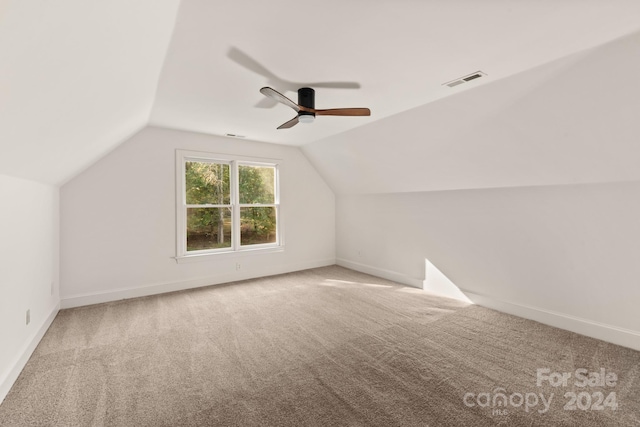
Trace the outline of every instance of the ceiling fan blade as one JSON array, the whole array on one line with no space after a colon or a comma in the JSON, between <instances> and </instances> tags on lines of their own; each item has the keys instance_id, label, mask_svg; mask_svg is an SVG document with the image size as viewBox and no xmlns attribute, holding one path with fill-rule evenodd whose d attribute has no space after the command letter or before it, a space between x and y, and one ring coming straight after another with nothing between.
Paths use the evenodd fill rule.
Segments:
<instances>
[{"instance_id":1,"label":"ceiling fan blade","mask_svg":"<svg viewBox=\"0 0 640 427\"><path fill-rule=\"evenodd\" d=\"M370 109L366 108L341 108L337 109L316 109L309 112L315 112L316 115L321 115L344 116L370 116L371 114Z\"/></svg>"},{"instance_id":2,"label":"ceiling fan blade","mask_svg":"<svg viewBox=\"0 0 640 427\"><path fill-rule=\"evenodd\" d=\"M290 107L296 111L296 112L300 111L300 107L294 102L285 96L280 93L269 87L264 87L260 89L261 93L266 96L284 104Z\"/></svg>"},{"instance_id":3,"label":"ceiling fan blade","mask_svg":"<svg viewBox=\"0 0 640 427\"><path fill-rule=\"evenodd\" d=\"M260 98L260 100L253 106L256 108L260 108L264 109L268 108L272 108L279 104L278 102L271 98L264 97L266 98Z\"/></svg>"},{"instance_id":4,"label":"ceiling fan blade","mask_svg":"<svg viewBox=\"0 0 640 427\"><path fill-rule=\"evenodd\" d=\"M299 122L298 117L299 116L295 116L294 118L287 122L279 126L277 129L283 129L290 128L294 126Z\"/></svg>"},{"instance_id":5,"label":"ceiling fan blade","mask_svg":"<svg viewBox=\"0 0 640 427\"><path fill-rule=\"evenodd\" d=\"M232 46L227 53L227 57L229 58L238 64L255 73L263 76L270 79L277 78L273 73L254 59L247 54L236 47Z\"/></svg>"}]
</instances>

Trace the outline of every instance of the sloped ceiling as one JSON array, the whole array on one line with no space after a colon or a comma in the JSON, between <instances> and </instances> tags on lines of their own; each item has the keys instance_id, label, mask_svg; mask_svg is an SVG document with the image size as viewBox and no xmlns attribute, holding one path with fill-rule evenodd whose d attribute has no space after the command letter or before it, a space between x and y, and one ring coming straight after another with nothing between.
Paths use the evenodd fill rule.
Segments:
<instances>
[{"instance_id":1,"label":"sloped ceiling","mask_svg":"<svg viewBox=\"0 0 640 427\"><path fill-rule=\"evenodd\" d=\"M14 0L1 2L0 11L0 173L53 184L60 184L83 169L147 124L165 54L172 32L179 0L120 0L98 1L72 0L51 1L39 0Z\"/></svg>"},{"instance_id":2,"label":"sloped ceiling","mask_svg":"<svg viewBox=\"0 0 640 427\"><path fill-rule=\"evenodd\" d=\"M640 73L640 32L615 41L455 95L335 136L305 145L303 149L335 191L344 194L393 193L526 186L577 184L640 180L640 84L636 78Z\"/></svg>"},{"instance_id":3,"label":"sloped ceiling","mask_svg":"<svg viewBox=\"0 0 640 427\"><path fill-rule=\"evenodd\" d=\"M353 0L347 1L327 0L321 3L280 0L271 1L149 0L103 2L14 0L0 5L0 173L56 184L63 183L146 124L218 135L239 134L258 141L302 146L339 192L393 190L393 185L370 188L346 175L353 165L341 155L366 141L383 156L392 156L399 149L380 135L396 134L395 141L428 141L415 133L428 133L447 111L460 109L473 124L486 118L492 126L501 123L496 117L515 99L510 94L527 94L587 54L598 64L598 55L608 53L607 43L640 30L640 3L635 0L567 0L556 2L492 0L478 1ZM282 105L267 105L258 90L267 84L295 99L295 88L306 85L315 86L317 108L366 107L373 109L371 118L320 117L315 123L278 131L274 128L293 117L293 111ZM443 165L457 162L462 169L473 150L462 144L457 152L435 149L430 154L445 153ZM476 173L465 171L457 179L433 180L430 189L467 186ZM481 69L488 77L450 89L442 83ZM467 125L461 121L437 128L443 134ZM531 108L546 108L547 102L533 102ZM497 183L488 174L484 186ZM633 44L626 52L637 57ZM507 77L526 72L526 77ZM416 147L405 146L408 154ZM345 138L359 138L345 144Z\"/></svg>"},{"instance_id":4,"label":"sloped ceiling","mask_svg":"<svg viewBox=\"0 0 640 427\"><path fill-rule=\"evenodd\" d=\"M151 120L154 125L221 135L228 133L243 135L250 139L283 144L302 145L403 112L482 84L481 80L451 90L444 83L479 70L487 73L486 83L606 42L640 28L640 3L632 1L564 1L558 2L487 0L450 1L380 0L326 0L321 3L280 0L265 2L242 0L224 3L206 0L186 0L182 2L160 82ZM261 108L260 87L270 85L297 101L296 89L316 82L350 82L360 84L360 89L315 88L317 108L368 107L373 111L370 118L319 117L313 125L300 125L288 130L276 130L277 126L294 117L294 112L287 107Z\"/></svg>"}]
</instances>

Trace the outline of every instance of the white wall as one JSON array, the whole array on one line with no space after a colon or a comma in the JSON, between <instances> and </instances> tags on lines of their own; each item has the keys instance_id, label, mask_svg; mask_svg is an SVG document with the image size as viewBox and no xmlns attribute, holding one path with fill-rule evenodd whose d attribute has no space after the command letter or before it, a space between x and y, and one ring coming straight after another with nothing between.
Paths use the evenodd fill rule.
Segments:
<instances>
[{"instance_id":1,"label":"white wall","mask_svg":"<svg viewBox=\"0 0 640 427\"><path fill-rule=\"evenodd\" d=\"M638 313L640 267L637 258L640 253L640 122L636 117L640 107L640 83L633 77L640 73L640 57L634 54L640 41L638 33L603 46L569 57L503 80L495 81L419 108L302 148L336 193L337 251L338 263L418 286L425 277L425 257L477 302L571 330L640 349L640 317Z\"/></svg>"},{"instance_id":2,"label":"white wall","mask_svg":"<svg viewBox=\"0 0 640 427\"><path fill-rule=\"evenodd\" d=\"M637 313L640 299L640 264L637 259L640 249L640 181L626 183L413 193L382 195L343 196L337 197L337 256L340 262L351 262L404 274L420 280L424 277L425 257L435 265L462 290L508 303L560 314L635 332L640 339L640 317Z\"/></svg>"},{"instance_id":3,"label":"white wall","mask_svg":"<svg viewBox=\"0 0 640 427\"><path fill-rule=\"evenodd\" d=\"M55 187L0 174L0 198L1 202L0 215L0 403L5 396L57 312L59 299L58 295L59 217L59 190ZM26 326L26 310L31 312L31 322Z\"/></svg>"},{"instance_id":4,"label":"white wall","mask_svg":"<svg viewBox=\"0 0 640 427\"><path fill-rule=\"evenodd\" d=\"M297 148L150 127L145 129L94 165L63 186L61 190L61 295L63 307L71 306L243 279L335 263L335 205L333 193ZM176 255L175 149L202 151L281 159L281 212L285 243L285 252L256 255L225 256L207 261L179 264L172 258ZM236 271L236 261L241 263L241 271Z\"/></svg>"}]
</instances>

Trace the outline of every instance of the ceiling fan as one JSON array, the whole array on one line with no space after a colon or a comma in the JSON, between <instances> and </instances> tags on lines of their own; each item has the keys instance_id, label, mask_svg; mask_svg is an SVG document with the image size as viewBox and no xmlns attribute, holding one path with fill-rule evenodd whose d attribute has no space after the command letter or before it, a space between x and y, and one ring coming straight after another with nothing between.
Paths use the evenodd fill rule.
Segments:
<instances>
[{"instance_id":1,"label":"ceiling fan","mask_svg":"<svg viewBox=\"0 0 640 427\"><path fill-rule=\"evenodd\" d=\"M284 129L294 127L298 122L306 123L310 123L314 121L316 115L347 116L370 116L370 110L367 108L350 108L328 109L315 109L315 93L314 89L306 87L298 89L298 105L288 98L270 87L264 87L259 90L263 95L290 107L296 111L297 115L292 119L279 126L277 129Z\"/></svg>"}]
</instances>

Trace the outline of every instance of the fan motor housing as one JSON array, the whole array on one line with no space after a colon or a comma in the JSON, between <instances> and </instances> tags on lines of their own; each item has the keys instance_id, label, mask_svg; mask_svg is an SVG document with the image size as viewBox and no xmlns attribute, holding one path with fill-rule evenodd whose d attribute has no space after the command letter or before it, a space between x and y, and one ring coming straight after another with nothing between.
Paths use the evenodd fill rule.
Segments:
<instances>
[{"instance_id":1,"label":"fan motor housing","mask_svg":"<svg viewBox=\"0 0 640 427\"><path fill-rule=\"evenodd\" d=\"M298 104L301 106L312 109L315 109L315 91L311 88L305 87L298 90ZM300 110L298 116L306 115L315 117L315 113L305 112Z\"/></svg>"}]
</instances>

